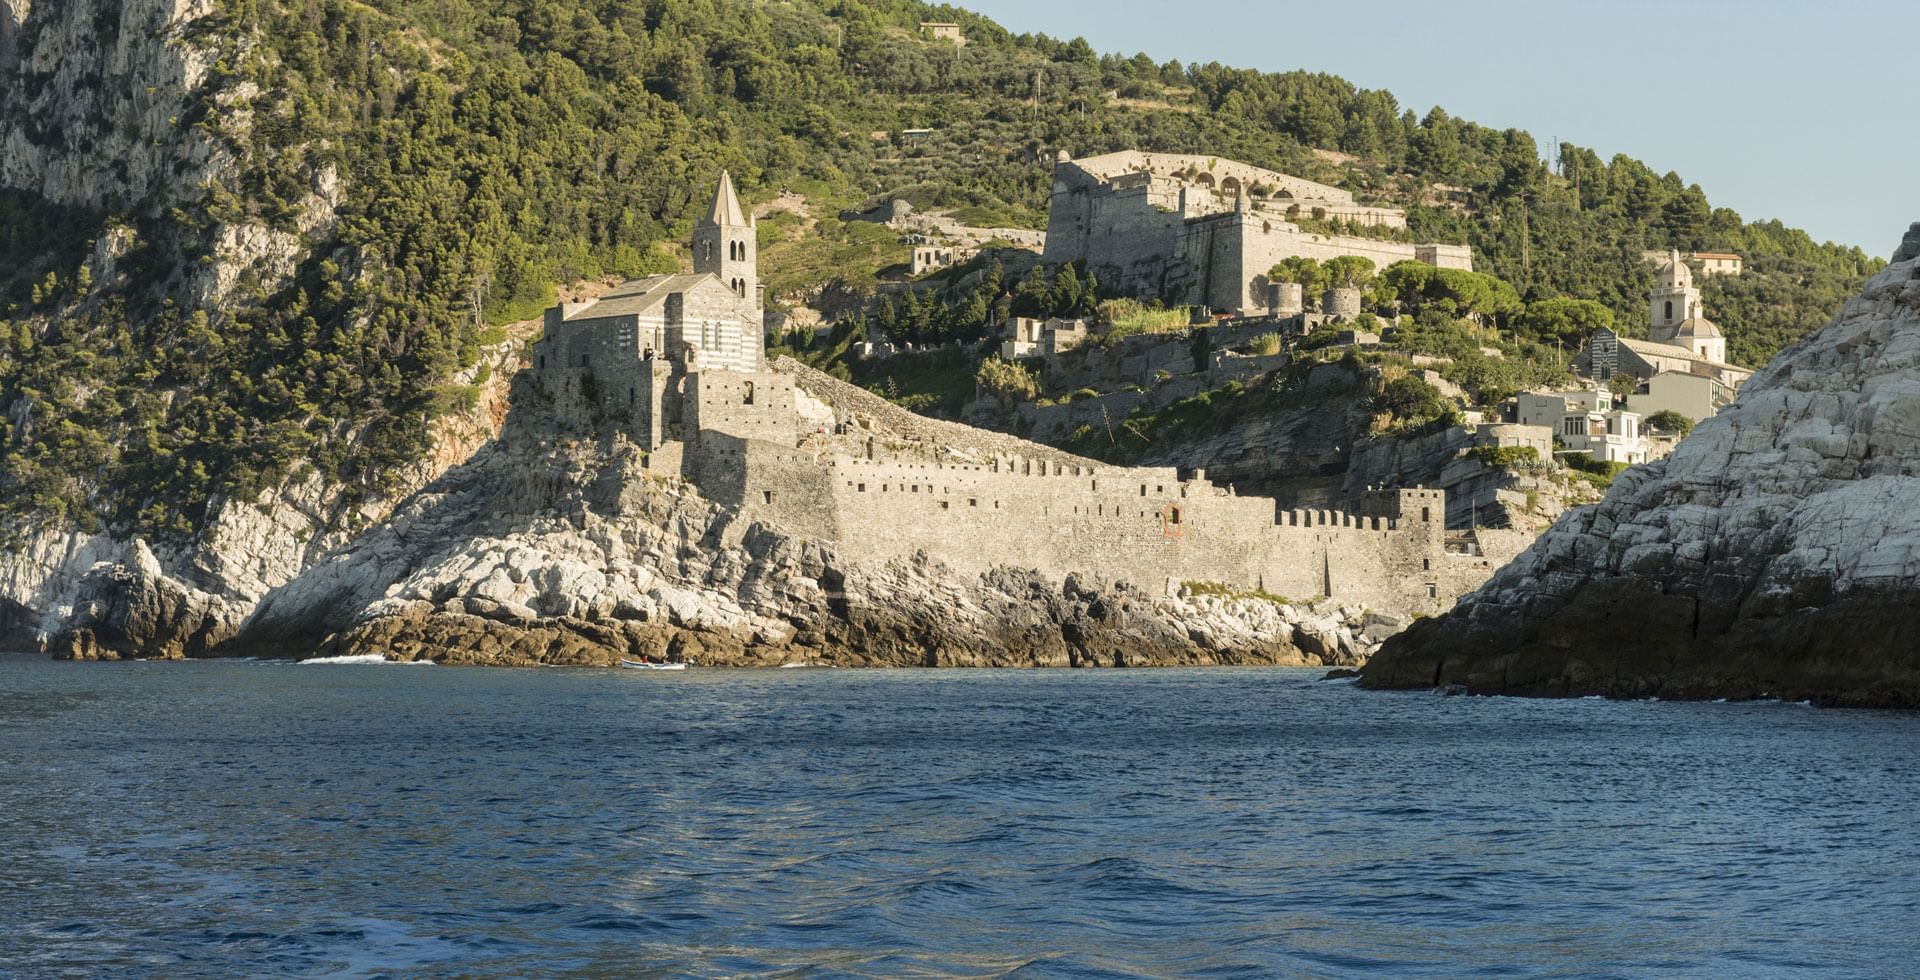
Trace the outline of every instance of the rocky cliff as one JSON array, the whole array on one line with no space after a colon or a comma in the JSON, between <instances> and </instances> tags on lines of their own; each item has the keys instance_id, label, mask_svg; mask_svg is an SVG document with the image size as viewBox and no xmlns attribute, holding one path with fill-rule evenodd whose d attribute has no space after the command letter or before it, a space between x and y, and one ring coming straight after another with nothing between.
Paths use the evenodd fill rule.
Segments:
<instances>
[{"instance_id":1,"label":"rocky cliff","mask_svg":"<svg viewBox=\"0 0 1920 980\"><path fill-rule=\"evenodd\" d=\"M1626 472L1601 504L1570 513L1520 557L1448 615L1420 622L1388 643L1365 669L1361 683L1378 689L1462 685L1474 693L1682 698L1783 698L1839 705L1920 706L1920 526L1920 225L1913 226L1889 265L1822 330L1783 352L1744 388L1737 404L1704 423L1667 459Z\"/></svg>"}]
</instances>

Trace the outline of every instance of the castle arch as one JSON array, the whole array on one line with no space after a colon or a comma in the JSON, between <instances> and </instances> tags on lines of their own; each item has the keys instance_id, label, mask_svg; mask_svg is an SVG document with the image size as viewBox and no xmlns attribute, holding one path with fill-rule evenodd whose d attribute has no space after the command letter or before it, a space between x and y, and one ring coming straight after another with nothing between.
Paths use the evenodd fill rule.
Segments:
<instances>
[{"instance_id":1,"label":"castle arch","mask_svg":"<svg viewBox=\"0 0 1920 980\"><path fill-rule=\"evenodd\" d=\"M1240 193L1242 186L1241 182L1237 177L1229 176L1220 182L1220 190L1226 194L1236 194Z\"/></svg>"},{"instance_id":2,"label":"castle arch","mask_svg":"<svg viewBox=\"0 0 1920 980\"><path fill-rule=\"evenodd\" d=\"M1211 188L1215 186L1215 182L1213 176L1209 173L1202 172L1195 177L1194 182L1198 185Z\"/></svg>"}]
</instances>

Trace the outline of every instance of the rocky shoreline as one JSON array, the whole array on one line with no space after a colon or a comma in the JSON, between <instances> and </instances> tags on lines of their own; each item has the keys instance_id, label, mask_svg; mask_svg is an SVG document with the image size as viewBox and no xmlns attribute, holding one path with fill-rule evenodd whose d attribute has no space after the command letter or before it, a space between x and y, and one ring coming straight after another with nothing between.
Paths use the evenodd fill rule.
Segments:
<instances>
[{"instance_id":1,"label":"rocky shoreline","mask_svg":"<svg viewBox=\"0 0 1920 980\"><path fill-rule=\"evenodd\" d=\"M537 391L521 390L501 436L397 506L390 515L271 590L239 618L232 602L168 576L152 553L137 543L129 560L96 565L81 582L73 611L47 645L55 657L89 660L143 657L245 656L298 658L371 654L452 664L611 666L623 658L675 659L716 666L842 665L1048 667L1250 664L1356 666L1405 621L1330 602L1288 606L1255 596L1156 595L1123 581L1074 575L1061 582L1016 567L963 576L923 552L875 564L846 563L830 545L800 539L703 498L691 482L648 469L644 452L617 435L598 435L557 425Z\"/></svg>"},{"instance_id":2,"label":"rocky shoreline","mask_svg":"<svg viewBox=\"0 0 1920 980\"><path fill-rule=\"evenodd\" d=\"M1885 270L1826 327L1788 349L1744 387L1736 404L1703 423L1669 458L1624 473L1601 504L1570 513L1516 560L1445 616L1419 622L1387 643L1363 670L1361 685L1373 688L1463 687L1469 693L1674 699L1779 698L1837 706L1920 708L1920 500L1920 225L1914 225Z\"/></svg>"}]
</instances>

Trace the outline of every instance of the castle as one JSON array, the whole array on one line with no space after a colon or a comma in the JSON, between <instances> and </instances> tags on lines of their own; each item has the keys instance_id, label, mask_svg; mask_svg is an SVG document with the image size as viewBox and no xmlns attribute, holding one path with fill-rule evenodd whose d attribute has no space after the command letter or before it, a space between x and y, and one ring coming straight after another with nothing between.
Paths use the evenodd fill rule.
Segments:
<instances>
[{"instance_id":1,"label":"castle","mask_svg":"<svg viewBox=\"0 0 1920 980\"><path fill-rule=\"evenodd\" d=\"M695 225L693 274L650 277L627 284L592 302L553 307L533 353L535 378L563 410L590 413L646 450L649 468L690 479L706 497L803 537L833 544L847 558L876 562L925 553L963 572L983 573L1000 566L1028 567L1057 578L1076 572L1126 580L1157 591L1200 581L1302 599L1325 596L1400 615L1443 611L1490 576L1494 563L1470 540L1448 538L1443 492L1421 489L1370 491L1357 513L1281 510L1273 499L1241 496L1207 481L1203 472L1103 465L1014 437L921 417L793 361L766 363L755 272L754 223L743 214L731 180L723 174L711 210Z\"/></svg>"},{"instance_id":2,"label":"castle","mask_svg":"<svg viewBox=\"0 0 1920 980\"><path fill-rule=\"evenodd\" d=\"M1472 269L1471 249L1464 245L1420 245L1362 237L1311 233L1294 222L1304 218L1404 229L1406 215L1400 210L1359 205L1348 191L1240 163L1207 156L1122 151L1075 161L1062 151L1055 165L1044 260L1050 263L1082 262L1104 283L1129 291L1223 311L1253 312L1275 306L1266 273L1284 258L1301 256L1324 260L1350 254L1371 259L1380 269L1399 261L1414 260L1445 268Z\"/></svg>"}]
</instances>

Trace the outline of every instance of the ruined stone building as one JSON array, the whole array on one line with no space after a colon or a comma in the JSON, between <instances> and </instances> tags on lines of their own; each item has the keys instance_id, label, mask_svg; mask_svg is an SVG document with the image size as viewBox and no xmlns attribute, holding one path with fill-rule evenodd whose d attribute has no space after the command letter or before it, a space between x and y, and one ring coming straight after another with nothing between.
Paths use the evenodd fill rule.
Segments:
<instances>
[{"instance_id":1,"label":"ruined stone building","mask_svg":"<svg viewBox=\"0 0 1920 980\"><path fill-rule=\"evenodd\" d=\"M637 280L592 303L554 307L534 352L537 385L562 411L585 414L640 445L651 468L692 481L705 496L797 534L829 544L849 560L882 562L923 553L961 571L981 573L1010 564L1060 578L1076 571L1156 590L1202 581L1305 599L1324 595L1396 614L1439 612L1489 576L1499 557L1482 555L1474 541L1448 537L1444 493L1420 488L1369 492L1357 512L1283 510L1270 498L1242 497L1207 480L1203 472L1104 465L1015 437L924 418L793 361L766 363L760 332L751 222L744 219L730 181L723 176L710 214L695 229L696 273Z\"/></svg>"},{"instance_id":2,"label":"ruined stone building","mask_svg":"<svg viewBox=\"0 0 1920 980\"><path fill-rule=\"evenodd\" d=\"M1082 262L1105 283L1130 292L1225 311L1255 312L1272 306L1266 272L1286 257L1302 256L1323 260L1345 255L1365 256L1381 268L1407 259L1447 268L1472 269L1471 249L1466 245L1415 244L1353 236L1306 232L1296 221L1308 219L1405 228L1405 214L1401 210L1359 205L1348 191L1236 162L1208 156L1120 151L1076 161L1061 152L1055 167L1044 260L1050 263Z\"/></svg>"}]
</instances>

